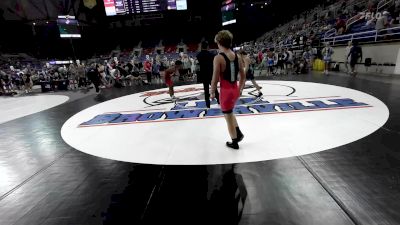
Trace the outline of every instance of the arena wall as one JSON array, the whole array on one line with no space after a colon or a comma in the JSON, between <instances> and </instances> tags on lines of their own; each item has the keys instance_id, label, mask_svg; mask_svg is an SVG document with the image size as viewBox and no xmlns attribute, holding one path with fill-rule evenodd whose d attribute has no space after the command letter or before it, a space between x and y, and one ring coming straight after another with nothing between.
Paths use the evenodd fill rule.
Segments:
<instances>
[{"instance_id":1,"label":"arena wall","mask_svg":"<svg viewBox=\"0 0 400 225\"><path fill-rule=\"evenodd\" d=\"M393 74L400 75L400 42L391 42L391 43L369 44L361 45L363 52L363 64L366 58L372 58L372 65L368 68L363 65L362 64L358 65L358 71L362 73L381 74ZM338 46L334 48L335 53L333 56L333 61L340 62L340 68L343 72L345 69L343 62L345 61L345 50L346 46Z\"/></svg>"}]
</instances>

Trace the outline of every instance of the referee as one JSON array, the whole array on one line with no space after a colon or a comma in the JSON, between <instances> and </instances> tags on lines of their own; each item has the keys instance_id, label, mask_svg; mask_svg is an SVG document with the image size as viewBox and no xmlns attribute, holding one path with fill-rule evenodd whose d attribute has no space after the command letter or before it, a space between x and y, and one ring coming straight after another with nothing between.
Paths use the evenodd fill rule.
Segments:
<instances>
[{"instance_id":1,"label":"referee","mask_svg":"<svg viewBox=\"0 0 400 225\"><path fill-rule=\"evenodd\" d=\"M201 44L201 52L197 55L197 59L199 63L200 67L200 71L198 75L198 82L203 83L205 95L205 99L207 108L210 108L211 105L210 100L210 87L212 79L213 73L213 63L215 55L209 51L209 45L207 41L203 41ZM215 96L219 105L219 96L218 89L215 94Z\"/></svg>"}]
</instances>

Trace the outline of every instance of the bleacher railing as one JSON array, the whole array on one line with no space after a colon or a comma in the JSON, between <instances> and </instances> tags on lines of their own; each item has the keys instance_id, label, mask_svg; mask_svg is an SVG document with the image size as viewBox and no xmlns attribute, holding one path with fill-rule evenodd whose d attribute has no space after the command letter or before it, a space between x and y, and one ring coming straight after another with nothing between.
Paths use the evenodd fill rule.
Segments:
<instances>
[{"instance_id":1,"label":"bleacher railing","mask_svg":"<svg viewBox=\"0 0 400 225\"><path fill-rule=\"evenodd\" d=\"M328 42L333 45L338 44L344 44L348 42L349 41L357 40L359 42L376 42L384 40L396 39L396 37L400 38L400 27L395 27L393 28L383 29L379 31L377 30L362 32L332 37L328 37L324 38L323 39L324 42Z\"/></svg>"},{"instance_id":2,"label":"bleacher railing","mask_svg":"<svg viewBox=\"0 0 400 225\"><path fill-rule=\"evenodd\" d=\"M349 30L352 25L359 22L359 21L364 20L365 20L365 17L362 15L366 15L364 14L367 13L368 10L364 10L363 12L359 13L356 15L350 18L346 23L346 30Z\"/></svg>"},{"instance_id":3,"label":"bleacher railing","mask_svg":"<svg viewBox=\"0 0 400 225\"><path fill-rule=\"evenodd\" d=\"M395 4L394 0L382 0L378 3L377 8L377 12L379 12L387 6L390 6Z\"/></svg>"},{"instance_id":4,"label":"bleacher railing","mask_svg":"<svg viewBox=\"0 0 400 225\"><path fill-rule=\"evenodd\" d=\"M376 30L356 33L325 38L319 39L325 43L328 42L333 46L338 45L346 45L350 41L356 40L359 42L372 42L372 43L384 41L396 40L400 40L400 26L392 28L384 29L378 31ZM272 48L278 49L291 48L301 49L305 45L281 44L283 43L277 44L273 44L265 44L263 47L267 49Z\"/></svg>"},{"instance_id":5,"label":"bleacher railing","mask_svg":"<svg viewBox=\"0 0 400 225\"><path fill-rule=\"evenodd\" d=\"M325 31L324 38L332 37L336 35L336 28L333 28L331 29L326 32Z\"/></svg>"}]
</instances>

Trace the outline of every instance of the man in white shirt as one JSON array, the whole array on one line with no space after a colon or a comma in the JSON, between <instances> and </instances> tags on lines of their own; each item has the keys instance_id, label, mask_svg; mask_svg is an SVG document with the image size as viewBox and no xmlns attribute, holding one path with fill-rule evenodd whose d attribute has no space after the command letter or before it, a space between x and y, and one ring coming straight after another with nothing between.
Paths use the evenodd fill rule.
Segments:
<instances>
[{"instance_id":1,"label":"man in white shirt","mask_svg":"<svg viewBox=\"0 0 400 225\"><path fill-rule=\"evenodd\" d=\"M388 20L389 12L385 11L384 11L382 16L378 19L377 20L376 25L375 27L377 31L381 33L381 29L382 30L386 28L388 28L389 24Z\"/></svg>"}]
</instances>

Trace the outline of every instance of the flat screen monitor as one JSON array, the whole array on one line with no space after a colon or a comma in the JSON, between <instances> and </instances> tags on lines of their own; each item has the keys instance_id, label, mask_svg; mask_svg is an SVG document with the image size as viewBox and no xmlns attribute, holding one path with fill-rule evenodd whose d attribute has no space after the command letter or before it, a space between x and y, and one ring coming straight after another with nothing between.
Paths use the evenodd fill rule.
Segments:
<instances>
[{"instance_id":1,"label":"flat screen monitor","mask_svg":"<svg viewBox=\"0 0 400 225\"><path fill-rule=\"evenodd\" d=\"M59 19L58 17L57 22L61 38L81 38L81 36L79 28L79 24L78 20L75 19L75 17L71 17L59 16Z\"/></svg>"},{"instance_id":2,"label":"flat screen monitor","mask_svg":"<svg viewBox=\"0 0 400 225\"><path fill-rule=\"evenodd\" d=\"M107 16L124 15L131 14L136 14L152 12L172 11L179 10L187 10L187 0L104 0L105 10Z\"/></svg>"},{"instance_id":3,"label":"flat screen monitor","mask_svg":"<svg viewBox=\"0 0 400 225\"><path fill-rule=\"evenodd\" d=\"M224 1L222 7L221 6L222 21L222 25L224 26L236 23L237 22L236 17L236 4L231 0L227 1Z\"/></svg>"}]
</instances>

